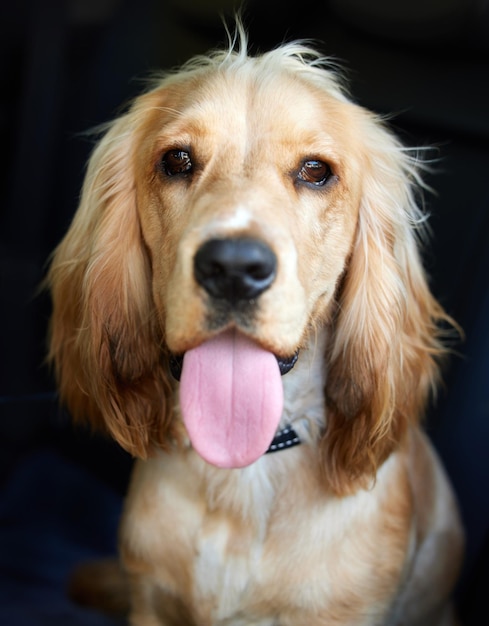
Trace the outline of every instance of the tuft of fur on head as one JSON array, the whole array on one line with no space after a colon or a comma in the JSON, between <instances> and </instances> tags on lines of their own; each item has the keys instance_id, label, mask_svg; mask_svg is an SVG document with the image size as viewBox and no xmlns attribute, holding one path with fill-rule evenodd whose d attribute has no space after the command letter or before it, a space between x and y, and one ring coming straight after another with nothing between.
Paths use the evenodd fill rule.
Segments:
<instances>
[{"instance_id":1,"label":"tuft of fur on head","mask_svg":"<svg viewBox=\"0 0 489 626\"><path fill-rule=\"evenodd\" d=\"M228 39L228 46L214 50L202 55L197 55L172 71L154 74L149 83L150 90L162 88L162 83L169 85L175 82L186 81L193 76L199 76L208 73L242 73L246 75L249 71L258 76L266 77L267 73L279 70L287 70L298 76L303 76L309 84L316 85L322 90L326 89L332 96L341 101L346 102L350 100L347 85L335 59L322 54L306 41L295 41L283 44L262 54L250 56L248 37L243 23L238 16L234 32L226 28Z\"/></svg>"}]
</instances>

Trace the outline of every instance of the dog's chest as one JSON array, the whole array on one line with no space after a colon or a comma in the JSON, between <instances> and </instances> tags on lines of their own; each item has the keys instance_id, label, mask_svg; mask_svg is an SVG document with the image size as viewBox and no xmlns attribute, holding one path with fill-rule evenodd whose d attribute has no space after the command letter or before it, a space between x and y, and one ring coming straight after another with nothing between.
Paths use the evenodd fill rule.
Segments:
<instances>
[{"instance_id":1,"label":"dog's chest","mask_svg":"<svg viewBox=\"0 0 489 626\"><path fill-rule=\"evenodd\" d=\"M263 571L264 553L264 542L259 536L251 536L249 530L239 524L234 524L228 520L215 520L212 515L203 521L200 529L195 538L196 557L192 567L192 594L193 605L202 616L211 618L213 623L226 623L226 619L232 617L232 623L238 625L240 613L249 613L249 607L253 590L257 584Z\"/></svg>"},{"instance_id":2,"label":"dog's chest","mask_svg":"<svg viewBox=\"0 0 489 626\"><path fill-rule=\"evenodd\" d=\"M277 489L277 481L266 470L267 465L281 463L280 459L307 458L299 448L282 457L260 461L244 472L236 473L213 469L203 476L196 468L193 460L185 455L163 456L138 466L131 488L122 529L122 545L129 571L144 566L146 581L155 589L164 589L190 607L194 622L200 626L239 626L252 623L261 626L272 626L283 612L297 616L296 623L302 623L306 606L311 615L335 616L338 611L338 597L346 615L343 621L332 620L330 624L371 624L375 622L358 618L377 595L379 610L396 585L403 559L395 540L385 532L386 527L376 513L378 505L374 494L383 489L381 475L374 491L341 500L321 498L319 489L307 481L298 464ZM392 554L394 549L400 556L399 563L384 562L384 555ZM390 520L389 526L399 526L398 521ZM163 471L165 481L159 480Z\"/></svg>"},{"instance_id":3,"label":"dog's chest","mask_svg":"<svg viewBox=\"0 0 489 626\"><path fill-rule=\"evenodd\" d=\"M207 476L203 477L188 457L164 456L138 465L133 478L121 530L123 552L131 559L137 556L150 565L156 585L169 590L182 598L185 605L190 606L199 626L222 624L240 625L240 615L246 615L242 624L249 624L250 605L254 602L255 592L262 584L266 570L266 534L274 492L266 472L260 471L260 462L248 470L239 472L239 485L234 479L238 474L212 469L212 480ZM266 620L256 622L265 626L274 622ZM165 476L164 482L156 479L162 472Z\"/></svg>"},{"instance_id":4,"label":"dog's chest","mask_svg":"<svg viewBox=\"0 0 489 626\"><path fill-rule=\"evenodd\" d=\"M219 479L223 474L218 471L211 482L213 486L207 490L202 515L192 537L195 559L191 565L192 585L192 602L203 617L212 616L212 623L227 623L225 619L232 618L232 623L239 626L239 614L246 614L248 621L250 609L266 576L268 556L267 536L273 511L274 491L267 472L267 459L233 476L237 482L228 478L220 484Z\"/></svg>"}]
</instances>

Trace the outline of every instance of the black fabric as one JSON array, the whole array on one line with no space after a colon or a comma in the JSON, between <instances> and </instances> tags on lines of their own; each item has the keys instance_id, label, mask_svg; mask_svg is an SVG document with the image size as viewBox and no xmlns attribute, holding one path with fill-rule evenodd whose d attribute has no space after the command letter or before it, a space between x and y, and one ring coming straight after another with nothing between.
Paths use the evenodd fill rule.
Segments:
<instances>
[{"instance_id":1,"label":"black fabric","mask_svg":"<svg viewBox=\"0 0 489 626\"><path fill-rule=\"evenodd\" d=\"M121 510L121 496L89 472L48 448L29 455L18 463L6 484L0 498L0 624L7 626L117 626L117 621L77 606L70 601L65 591L72 567L83 561L115 554L118 522Z\"/></svg>"}]
</instances>

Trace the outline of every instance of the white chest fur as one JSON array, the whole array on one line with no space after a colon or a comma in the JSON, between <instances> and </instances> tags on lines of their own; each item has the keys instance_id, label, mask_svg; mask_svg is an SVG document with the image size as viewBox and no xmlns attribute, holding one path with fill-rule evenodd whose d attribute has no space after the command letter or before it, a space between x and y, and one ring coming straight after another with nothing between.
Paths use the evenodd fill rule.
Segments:
<instances>
[{"instance_id":1,"label":"white chest fur","mask_svg":"<svg viewBox=\"0 0 489 626\"><path fill-rule=\"evenodd\" d=\"M384 548L388 553L390 538L384 536L377 512L398 469L395 457L382 468L375 490L340 499L322 494L318 485L304 478L312 473L305 444L283 453L268 455L249 468L240 471L211 469L192 452L185 456L162 455L137 467L122 528L123 552L131 559L145 563L145 580L182 598L185 604L193 607L199 626L239 626L242 614L244 624L272 625L285 599L289 606L306 606L313 612L327 612L329 603L346 589L345 603L358 601L358 590L365 591L365 602L378 592L368 586L373 583L372 566L382 569ZM370 536L365 543L364 525L370 529ZM295 471L291 475L285 465L295 464ZM372 558L372 535L376 553Z\"/></svg>"}]
</instances>

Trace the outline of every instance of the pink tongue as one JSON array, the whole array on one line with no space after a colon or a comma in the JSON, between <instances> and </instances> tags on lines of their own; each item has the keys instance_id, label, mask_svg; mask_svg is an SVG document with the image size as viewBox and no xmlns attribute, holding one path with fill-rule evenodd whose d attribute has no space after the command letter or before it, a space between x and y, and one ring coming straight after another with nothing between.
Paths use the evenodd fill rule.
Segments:
<instances>
[{"instance_id":1,"label":"pink tongue","mask_svg":"<svg viewBox=\"0 0 489 626\"><path fill-rule=\"evenodd\" d=\"M231 329L217 336L185 354L180 385L180 402L184 423L193 446L203 459L209 463L222 468L235 468L247 466L257 460L268 448L278 427L283 407L283 388L279 369L275 356L238 332Z\"/></svg>"}]
</instances>

